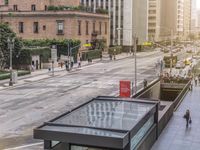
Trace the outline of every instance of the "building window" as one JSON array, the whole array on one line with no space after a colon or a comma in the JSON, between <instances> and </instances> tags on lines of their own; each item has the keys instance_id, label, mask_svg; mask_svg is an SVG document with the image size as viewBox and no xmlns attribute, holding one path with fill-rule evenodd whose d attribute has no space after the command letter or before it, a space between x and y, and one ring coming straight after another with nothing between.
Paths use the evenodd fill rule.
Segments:
<instances>
[{"instance_id":1,"label":"building window","mask_svg":"<svg viewBox=\"0 0 200 150\"><path fill-rule=\"evenodd\" d=\"M38 22L34 22L33 25L33 31L34 33L38 33L39 31L39 23Z\"/></svg>"},{"instance_id":2,"label":"building window","mask_svg":"<svg viewBox=\"0 0 200 150\"><path fill-rule=\"evenodd\" d=\"M63 35L64 33L64 21L57 21L57 34L59 35Z\"/></svg>"},{"instance_id":3,"label":"building window","mask_svg":"<svg viewBox=\"0 0 200 150\"><path fill-rule=\"evenodd\" d=\"M105 33L107 36L107 22L105 22Z\"/></svg>"},{"instance_id":4,"label":"building window","mask_svg":"<svg viewBox=\"0 0 200 150\"><path fill-rule=\"evenodd\" d=\"M24 23L23 22L19 22L19 33L23 33L24 31Z\"/></svg>"},{"instance_id":5,"label":"building window","mask_svg":"<svg viewBox=\"0 0 200 150\"><path fill-rule=\"evenodd\" d=\"M90 22L86 21L86 35L89 35L89 23Z\"/></svg>"},{"instance_id":6,"label":"building window","mask_svg":"<svg viewBox=\"0 0 200 150\"><path fill-rule=\"evenodd\" d=\"M47 5L45 5L45 11L49 10L48 9Z\"/></svg>"},{"instance_id":7,"label":"building window","mask_svg":"<svg viewBox=\"0 0 200 150\"><path fill-rule=\"evenodd\" d=\"M101 28L102 23L100 21L99 23L99 33L101 36L102 32L102 26Z\"/></svg>"},{"instance_id":8,"label":"building window","mask_svg":"<svg viewBox=\"0 0 200 150\"><path fill-rule=\"evenodd\" d=\"M95 22L93 22L93 32L95 32Z\"/></svg>"},{"instance_id":9,"label":"building window","mask_svg":"<svg viewBox=\"0 0 200 150\"><path fill-rule=\"evenodd\" d=\"M7 5L9 4L9 0L4 0L4 4Z\"/></svg>"},{"instance_id":10,"label":"building window","mask_svg":"<svg viewBox=\"0 0 200 150\"><path fill-rule=\"evenodd\" d=\"M17 5L13 5L13 10L16 11L18 10L18 6Z\"/></svg>"},{"instance_id":11,"label":"building window","mask_svg":"<svg viewBox=\"0 0 200 150\"><path fill-rule=\"evenodd\" d=\"M31 9L32 11L36 11L36 5L34 3L32 6L31 4Z\"/></svg>"},{"instance_id":12,"label":"building window","mask_svg":"<svg viewBox=\"0 0 200 150\"><path fill-rule=\"evenodd\" d=\"M43 29L45 32L46 29L46 25L43 25Z\"/></svg>"},{"instance_id":13,"label":"building window","mask_svg":"<svg viewBox=\"0 0 200 150\"><path fill-rule=\"evenodd\" d=\"M78 21L78 35L81 35L81 21Z\"/></svg>"}]
</instances>

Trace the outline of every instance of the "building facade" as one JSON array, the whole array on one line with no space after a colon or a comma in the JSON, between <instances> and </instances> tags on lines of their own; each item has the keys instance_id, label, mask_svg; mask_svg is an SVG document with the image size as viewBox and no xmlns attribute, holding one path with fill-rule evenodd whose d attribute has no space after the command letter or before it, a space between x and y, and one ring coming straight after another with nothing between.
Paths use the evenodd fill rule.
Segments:
<instances>
[{"instance_id":1,"label":"building facade","mask_svg":"<svg viewBox=\"0 0 200 150\"><path fill-rule=\"evenodd\" d=\"M9 0L9 4L5 4L9 10L5 11L1 11L1 21L9 24L15 33L20 37L24 39L76 39L80 40L82 44L90 43L94 36L98 39L105 39L107 47L110 42L109 37L110 33L109 22L109 16L105 14L93 13L86 12L76 10L48 11L48 6L79 6L80 2L79 0L46 0L42 1L38 0L32 0L28 3L24 2L27 0Z\"/></svg>"},{"instance_id":2,"label":"building facade","mask_svg":"<svg viewBox=\"0 0 200 150\"><path fill-rule=\"evenodd\" d=\"M177 38L183 38L184 32L184 0L177 0L177 21L176 25L177 23L176 27L177 29L176 30L177 34Z\"/></svg>"},{"instance_id":3,"label":"building facade","mask_svg":"<svg viewBox=\"0 0 200 150\"><path fill-rule=\"evenodd\" d=\"M196 0L191 0L192 2L191 1L192 5L191 8L192 6L191 11L191 32L194 33L196 32L196 30L198 22L198 15L197 8L196 4L197 4Z\"/></svg>"},{"instance_id":4,"label":"building facade","mask_svg":"<svg viewBox=\"0 0 200 150\"><path fill-rule=\"evenodd\" d=\"M183 36L185 40L187 40L189 35L191 32L191 12L192 8L191 10L192 5L191 7L192 1L193 0L184 0L184 36Z\"/></svg>"},{"instance_id":5,"label":"building facade","mask_svg":"<svg viewBox=\"0 0 200 150\"><path fill-rule=\"evenodd\" d=\"M98 10L99 9L105 9L108 11L110 19L110 37L111 45L118 45L129 46L129 47L133 45L133 36L137 36L139 40L139 45L147 40L148 22L147 24L148 10L148 4L147 0L80 0L81 4L84 6L92 7L94 12Z\"/></svg>"},{"instance_id":6,"label":"building facade","mask_svg":"<svg viewBox=\"0 0 200 150\"><path fill-rule=\"evenodd\" d=\"M149 13L148 18L148 39L151 41L159 41L159 36L160 30L159 25L160 27L160 0L149 0L149 10L148 15Z\"/></svg>"},{"instance_id":7,"label":"building facade","mask_svg":"<svg viewBox=\"0 0 200 150\"><path fill-rule=\"evenodd\" d=\"M161 0L160 7L160 26L157 28L160 28L160 31L159 36L161 41L164 40L168 40L172 37L171 36L172 31L174 36L176 34L177 26L177 1L175 0Z\"/></svg>"},{"instance_id":8,"label":"building facade","mask_svg":"<svg viewBox=\"0 0 200 150\"><path fill-rule=\"evenodd\" d=\"M175 40L175 38L180 39L185 39L188 35L190 33L190 29L191 23L190 25L191 19L191 0L149 0L149 5L148 26L148 37L151 42L153 40L157 42L159 41L168 40L172 38L171 35Z\"/></svg>"}]
</instances>

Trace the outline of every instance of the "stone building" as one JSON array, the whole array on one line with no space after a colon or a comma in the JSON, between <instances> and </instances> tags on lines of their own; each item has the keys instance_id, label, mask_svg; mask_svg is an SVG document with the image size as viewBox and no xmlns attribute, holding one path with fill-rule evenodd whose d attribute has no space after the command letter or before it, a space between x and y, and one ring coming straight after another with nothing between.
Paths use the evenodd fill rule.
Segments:
<instances>
[{"instance_id":1,"label":"stone building","mask_svg":"<svg viewBox=\"0 0 200 150\"><path fill-rule=\"evenodd\" d=\"M93 13L87 11L83 11L79 9L80 4L80 0L19 0L8 0L8 4L1 0L0 3L0 8L1 22L8 23L16 34L20 37L24 39L66 39L64 38L71 39L78 39L81 41L82 45L86 43L90 43L94 35L99 39L105 39L107 47L110 42L109 37L110 33L109 26L109 17L107 14ZM70 9L58 10L53 10L49 11L49 6L66 6ZM75 6L78 9L74 9Z\"/></svg>"}]
</instances>

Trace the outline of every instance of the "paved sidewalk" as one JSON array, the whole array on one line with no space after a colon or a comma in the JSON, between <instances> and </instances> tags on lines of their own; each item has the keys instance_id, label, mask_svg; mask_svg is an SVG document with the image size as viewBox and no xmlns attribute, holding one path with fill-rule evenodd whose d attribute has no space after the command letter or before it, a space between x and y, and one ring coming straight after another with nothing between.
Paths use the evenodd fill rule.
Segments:
<instances>
[{"instance_id":1,"label":"paved sidewalk","mask_svg":"<svg viewBox=\"0 0 200 150\"><path fill-rule=\"evenodd\" d=\"M179 107L177 111L176 111L166 127L163 131L158 140L154 145L152 149L153 150L199 150L200 148L200 97L200 87L194 87L193 91L188 93ZM186 109L189 109L191 113L192 121L191 127L190 125L188 129L186 129L186 122L184 118L183 117L185 113Z\"/></svg>"},{"instance_id":2,"label":"paved sidewalk","mask_svg":"<svg viewBox=\"0 0 200 150\"><path fill-rule=\"evenodd\" d=\"M18 81L16 85L15 83L14 86L22 85L23 84L29 82L33 82L48 78L52 77L52 71L48 71L48 69L39 69L41 70L32 71L30 75L26 75L24 76L18 77ZM109 55L107 56L103 56L103 58L101 61L99 57L98 59L93 59L92 62L88 63L88 61L82 61L81 64L81 68L84 69L84 67L98 63L104 62L117 61L123 59L130 58L128 57L133 57L133 55L128 53L120 53L122 54L116 55L116 60L110 60ZM144 57L158 53L158 51L152 51L150 52L141 52L137 53L137 57ZM66 70L65 66L62 67L64 68L58 67L54 68L55 75L63 74L63 72L67 73ZM0 90L5 88L9 87L9 79L5 79L7 80L1 80L0 83ZM76 71L78 67L78 64L76 63L73 68L71 72Z\"/></svg>"}]
</instances>

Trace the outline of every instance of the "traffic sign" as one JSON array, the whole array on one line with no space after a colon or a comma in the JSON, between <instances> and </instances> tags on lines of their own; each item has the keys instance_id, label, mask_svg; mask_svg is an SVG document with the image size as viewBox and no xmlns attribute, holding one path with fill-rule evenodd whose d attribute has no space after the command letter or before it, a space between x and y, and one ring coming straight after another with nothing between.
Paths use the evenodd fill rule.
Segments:
<instances>
[{"instance_id":1,"label":"traffic sign","mask_svg":"<svg viewBox=\"0 0 200 150\"><path fill-rule=\"evenodd\" d=\"M120 81L120 97L130 97L131 95L131 81Z\"/></svg>"},{"instance_id":2,"label":"traffic sign","mask_svg":"<svg viewBox=\"0 0 200 150\"><path fill-rule=\"evenodd\" d=\"M55 62L57 61L57 49L53 48L51 50L51 60Z\"/></svg>"}]
</instances>

